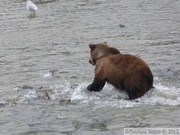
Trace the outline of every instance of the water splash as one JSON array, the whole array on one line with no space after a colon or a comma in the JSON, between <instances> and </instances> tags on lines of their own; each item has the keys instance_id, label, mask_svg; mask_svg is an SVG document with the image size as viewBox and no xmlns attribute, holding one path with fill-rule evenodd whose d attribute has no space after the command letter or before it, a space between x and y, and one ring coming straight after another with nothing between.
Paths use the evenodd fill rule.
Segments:
<instances>
[{"instance_id":1,"label":"water splash","mask_svg":"<svg viewBox=\"0 0 180 135\"><path fill-rule=\"evenodd\" d=\"M176 105L180 105L180 97L179 99L180 94L180 90L179 88L163 86L160 83L155 85L155 88L147 92L143 97L130 101L131 100L126 100L128 97L126 93L124 92L120 92L116 89L110 85L106 84L102 91L100 92L91 92L86 89L86 88L89 83L84 82L80 83L75 86L71 86L69 82L65 80L65 83L60 85L54 85L49 87L49 93L48 93L51 100L57 101L57 100L61 101L70 100L72 104L73 103L84 104L94 104L94 106L99 107L104 107L109 106L121 108L125 108L137 106L142 105L155 105L159 104L164 105L170 105L174 106ZM41 99L46 99L44 98L39 98L39 92L36 91L38 90L33 89L28 91L28 93L22 96L21 96L20 100L21 104L23 102L27 102L27 103L31 101Z\"/></svg>"},{"instance_id":2,"label":"water splash","mask_svg":"<svg viewBox=\"0 0 180 135\"><path fill-rule=\"evenodd\" d=\"M38 99L38 96L36 91L34 90L30 90L28 93L19 98L19 103L29 103L31 101Z\"/></svg>"}]
</instances>

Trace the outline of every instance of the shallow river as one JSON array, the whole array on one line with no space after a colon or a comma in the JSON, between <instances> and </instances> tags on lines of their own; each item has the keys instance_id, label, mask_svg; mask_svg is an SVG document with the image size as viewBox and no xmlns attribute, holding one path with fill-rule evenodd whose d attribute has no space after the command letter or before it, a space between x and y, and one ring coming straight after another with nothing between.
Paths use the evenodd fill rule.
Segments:
<instances>
[{"instance_id":1,"label":"shallow river","mask_svg":"<svg viewBox=\"0 0 180 135\"><path fill-rule=\"evenodd\" d=\"M180 23L180 0L99 0L95 1L91 0L36 0L32 1L39 7L35 16L26 10L26 0L0 0L0 7L0 93L0 133L6 135L100 135L119 135L123 134L123 129L129 127L180 127ZM129 53L140 57L148 63L153 72L155 89L153 89L140 98L133 101L125 100L127 96L126 93L119 92L110 85L106 84L103 90L99 93L88 92L86 89L87 85L91 82L94 76L94 67L89 64L89 50L88 45L91 43L97 43L105 41L112 46L118 48L123 53Z\"/></svg>"}]
</instances>

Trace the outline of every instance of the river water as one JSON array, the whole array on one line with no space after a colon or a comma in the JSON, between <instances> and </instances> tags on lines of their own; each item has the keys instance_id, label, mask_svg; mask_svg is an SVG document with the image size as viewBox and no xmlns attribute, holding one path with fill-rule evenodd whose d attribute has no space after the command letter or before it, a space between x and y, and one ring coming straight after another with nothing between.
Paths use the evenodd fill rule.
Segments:
<instances>
[{"instance_id":1,"label":"river water","mask_svg":"<svg viewBox=\"0 0 180 135\"><path fill-rule=\"evenodd\" d=\"M123 129L129 127L180 127L180 37L180 0L99 0L95 1L91 0L36 0L32 1L39 7L35 16L26 10L26 0L0 0L0 8L0 77L0 128L1 134L8 135L109 135L119 135L123 134ZM91 43L97 43L105 41L112 46L118 48L123 53L128 53L139 56L147 62L152 70L154 77L154 88L142 97L133 101L125 100L127 96L126 93L119 92L110 85L106 84L104 88L100 93L88 92L86 89L87 85L91 82L94 76L94 67L89 64L89 50L88 45Z\"/></svg>"}]
</instances>

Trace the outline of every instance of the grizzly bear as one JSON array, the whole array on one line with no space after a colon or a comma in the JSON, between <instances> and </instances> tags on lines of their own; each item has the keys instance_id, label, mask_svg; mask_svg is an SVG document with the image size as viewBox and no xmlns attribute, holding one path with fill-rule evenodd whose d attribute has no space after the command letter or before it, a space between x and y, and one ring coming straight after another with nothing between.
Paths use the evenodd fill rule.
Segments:
<instances>
[{"instance_id":1,"label":"grizzly bear","mask_svg":"<svg viewBox=\"0 0 180 135\"><path fill-rule=\"evenodd\" d=\"M93 82L86 88L90 91L101 91L103 88L106 82L107 82L112 85L118 89L126 91L128 95L130 100L132 100L140 97L144 95L147 91L153 87L153 76L151 71L148 65L141 59L140 58L133 55L127 54L121 54L119 50L115 48L111 47L105 42L96 44L91 44L89 45L90 51L90 58L89 62L93 65L95 65L95 76Z\"/></svg>"}]
</instances>

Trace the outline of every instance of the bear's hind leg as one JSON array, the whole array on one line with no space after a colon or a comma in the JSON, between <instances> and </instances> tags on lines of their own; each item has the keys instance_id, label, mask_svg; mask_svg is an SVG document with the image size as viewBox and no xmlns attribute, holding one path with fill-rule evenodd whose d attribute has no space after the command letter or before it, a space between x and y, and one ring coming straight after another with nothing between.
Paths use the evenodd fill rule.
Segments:
<instances>
[{"instance_id":1,"label":"bear's hind leg","mask_svg":"<svg viewBox=\"0 0 180 135\"><path fill-rule=\"evenodd\" d=\"M140 97L144 95L144 93L145 93L143 88L135 86L134 86L132 87L131 88L131 89L127 91L128 95L130 100L133 100Z\"/></svg>"}]
</instances>

